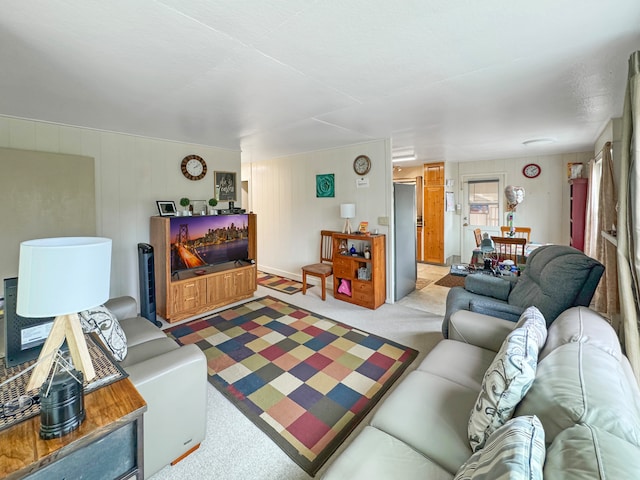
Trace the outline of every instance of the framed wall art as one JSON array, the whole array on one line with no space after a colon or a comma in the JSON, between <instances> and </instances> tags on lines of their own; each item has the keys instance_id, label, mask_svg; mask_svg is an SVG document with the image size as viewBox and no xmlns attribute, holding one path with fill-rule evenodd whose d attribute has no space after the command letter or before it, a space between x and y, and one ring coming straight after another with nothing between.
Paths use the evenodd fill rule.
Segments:
<instances>
[{"instance_id":1,"label":"framed wall art","mask_svg":"<svg viewBox=\"0 0 640 480\"><path fill-rule=\"evenodd\" d=\"M214 182L218 201L236 201L237 184L236 183L236 172L222 172L216 171L214 174Z\"/></svg>"},{"instance_id":2,"label":"framed wall art","mask_svg":"<svg viewBox=\"0 0 640 480\"><path fill-rule=\"evenodd\" d=\"M316 177L316 197L321 198L330 198L335 197L335 185L334 174L317 174Z\"/></svg>"},{"instance_id":3,"label":"framed wall art","mask_svg":"<svg viewBox=\"0 0 640 480\"><path fill-rule=\"evenodd\" d=\"M176 207L174 201L156 201L157 206L158 210L160 216L176 216Z\"/></svg>"}]
</instances>

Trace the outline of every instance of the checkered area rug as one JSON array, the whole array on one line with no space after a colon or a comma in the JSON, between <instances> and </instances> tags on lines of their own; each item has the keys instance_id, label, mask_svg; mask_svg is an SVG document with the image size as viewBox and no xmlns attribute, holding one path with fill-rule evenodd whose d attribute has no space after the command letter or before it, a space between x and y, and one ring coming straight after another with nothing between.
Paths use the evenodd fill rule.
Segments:
<instances>
[{"instance_id":1,"label":"checkered area rug","mask_svg":"<svg viewBox=\"0 0 640 480\"><path fill-rule=\"evenodd\" d=\"M201 319L168 329L168 334L181 344L197 344L207 356L209 381L288 454L300 467L313 476L335 450L415 358L417 351L267 296Z\"/></svg>"},{"instance_id":2,"label":"checkered area rug","mask_svg":"<svg viewBox=\"0 0 640 480\"><path fill-rule=\"evenodd\" d=\"M258 271L257 274L257 281L259 285L284 293L293 294L302 291L302 283L297 281L276 275L269 274L264 272ZM307 283L307 288L311 288L313 285Z\"/></svg>"}]
</instances>

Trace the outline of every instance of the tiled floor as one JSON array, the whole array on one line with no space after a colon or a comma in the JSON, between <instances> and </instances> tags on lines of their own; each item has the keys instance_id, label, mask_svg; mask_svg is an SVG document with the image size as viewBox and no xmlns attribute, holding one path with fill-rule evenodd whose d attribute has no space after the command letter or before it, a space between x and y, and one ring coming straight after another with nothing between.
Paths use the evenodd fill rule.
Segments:
<instances>
[{"instance_id":1,"label":"tiled floor","mask_svg":"<svg viewBox=\"0 0 640 480\"><path fill-rule=\"evenodd\" d=\"M416 290L400 300L398 303L405 306L438 315L444 315L445 311L446 298L449 288L435 285L435 282L449 273L450 267L420 263L417 264L418 278L424 279L428 282L427 286L419 290Z\"/></svg>"}]
</instances>

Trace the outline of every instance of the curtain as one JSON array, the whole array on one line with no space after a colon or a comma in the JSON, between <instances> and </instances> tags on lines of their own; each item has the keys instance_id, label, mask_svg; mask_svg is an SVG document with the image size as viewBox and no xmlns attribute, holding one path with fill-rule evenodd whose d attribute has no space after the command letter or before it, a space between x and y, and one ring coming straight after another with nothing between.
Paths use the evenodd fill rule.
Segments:
<instances>
[{"instance_id":1,"label":"curtain","mask_svg":"<svg viewBox=\"0 0 640 480\"><path fill-rule=\"evenodd\" d=\"M599 225L597 216L597 203L599 195L599 185L594 182L596 167L596 159L592 159L588 164L588 179L589 179L587 200L585 216L585 226L584 249L584 253L593 258L597 258L597 247L596 242L599 230Z\"/></svg>"},{"instance_id":2,"label":"curtain","mask_svg":"<svg viewBox=\"0 0 640 480\"><path fill-rule=\"evenodd\" d=\"M618 318L615 314L619 312L618 289L618 277L616 261L616 248L600 234L600 230L609 231L617 226L617 214L616 210L617 194L614 179L613 164L611 148L611 143L607 142L603 148L602 153L598 200L598 228L594 244L595 258L605 265L605 271L594 296L594 306L597 311L605 314L612 322L615 329L619 331L620 327L617 323Z\"/></svg>"},{"instance_id":3,"label":"curtain","mask_svg":"<svg viewBox=\"0 0 640 480\"><path fill-rule=\"evenodd\" d=\"M638 314L637 301L640 297L638 284L640 261L640 245L636 244L640 237L640 201L638 189L640 182L640 174L637 163L638 158L640 127L640 51L636 51L630 56L628 80L625 96L622 124L622 145L620 170L618 186L620 190L617 229L618 227L618 247L617 252L622 335L626 354L630 362L637 380L640 384L640 347L638 327Z\"/></svg>"}]
</instances>

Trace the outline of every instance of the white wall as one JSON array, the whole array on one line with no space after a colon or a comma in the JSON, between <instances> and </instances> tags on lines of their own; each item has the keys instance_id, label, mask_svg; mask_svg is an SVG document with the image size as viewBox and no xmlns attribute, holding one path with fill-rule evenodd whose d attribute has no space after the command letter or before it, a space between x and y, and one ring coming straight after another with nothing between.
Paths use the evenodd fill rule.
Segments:
<instances>
[{"instance_id":1,"label":"white wall","mask_svg":"<svg viewBox=\"0 0 640 480\"><path fill-rule=\"evenodd\" d=\"M138 298L138 272L137 243L149 243L149 216L157 215L156 200L172 200L177 203L182 196L205 200L213 196L213 171L218 170L235 172L240 176L240 152L217 148L141 137L0 116L0 147L90 156L95 158L95 174L97 235L113 239L111 296L128 295ZM181 159L190 154L200 155L207 163L208 171L204 179L195 182L185 179L180 170ZM218 208L227 206L225 201Z\"/></svg>"},{"instance_id":2,"label":"white wall","mask_svg":"<svg viewBox=\"0 0 640 480\"><path fill-rule=\"evenodd\" d=\"M258 264L259 268L291 278L301 279L301 266L319 260L320 231L324 229L341 231L344 223L340 216L339 207L341 203L356 203L356 218L352 220L352 227L356 229L360 221L368 221L370 230L377 228L380 233L387 234L387 252L392 251L387 226L378 225L378 217L388 217L391 225L391 198L392 172L389 142L382 140L339 148L312 152L243 165L243 180L249 181L250 209L258 215ZM356 188L357 176L353 170L353 160L359 155L368 155L372 162L372 169L366 177L369 182L368 188ZM316 174L335 174L335 198L316 198ZM392 265L387 261L387 272L391 271Z\"/></svg>"},{"instance_id":3,"label":"white wall","mask_svg":"<svg viewBox=\"0 0 640 480\"><path fill-rule=\"evenodd\" d=\"M564 244L569 245L569 187L566 164L580 162L587 163L594 155L590 152L583 152L557 155L539 156L460 163L458 170L458 180L456 184L456 195L457 201L462 201L462 190L464 186L460 180L463 175L497 173L504 173L506 177L506 184L520 186L525 189L525 198L523 203L518 206L515 222L517 226L532 226L532 232L531 241ZM523 167L530 163L537 163L541 168L541 173L536 179L527 179L522 173Z\"/></svg>"}]
</instances>

